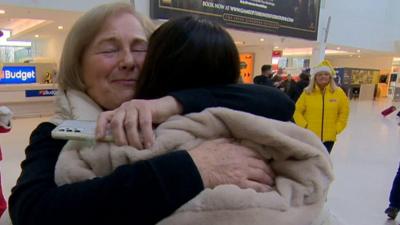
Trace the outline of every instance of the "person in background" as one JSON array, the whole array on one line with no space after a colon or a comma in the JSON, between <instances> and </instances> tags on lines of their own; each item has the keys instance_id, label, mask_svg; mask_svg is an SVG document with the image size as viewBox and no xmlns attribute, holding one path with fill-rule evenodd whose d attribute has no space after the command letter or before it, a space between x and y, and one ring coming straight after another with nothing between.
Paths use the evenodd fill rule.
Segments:
<instances>
[{"instance_id":1,"label":"person in background","mask_svg":"<svg viewBox=\"0 0 400 225\"><path fill-rule=\"evenodd\" d=\"M11 129L11 119L13 115L12 111L9 108L5 106L0 106L0 133L5 133L10 131ZM7 208L7 204L2 191L1 178L0 176L0 218L2 215ZM0 161L2 160L2 156L1 147L0 148Z\"/></svg>"},{"instance_id":2,"label":"person in background","mask_svg":"<svg viewBox=\"0 0 400 225\"><path fill-rule=\"evenodd\" d=\"M288 74L286 78L283 82L281 86L282 87L284 92L292 99L295 91L296 83L293 79L291 75L292 74Z\"/></svg>"},{"instance_id":3,"label":"person in background","mask_svg":"<svg viewBox=\"0 0 400 225\"><path fill-rule=\"evenodd\" d=\"M349 112L349 102L346 95L342 89L337 86L333 79L335 72L330 63L326 59L317 66L311 69L311 79L309 85L304 90L297 101L294 116L295 123L314 132L320 138L330 154L336 139L336 135L343 131L347 124Z\"/></svg>"},{"instance_id":4,"label":"person in background","mask_svg":"<svg viewBox=\"0 0 400 225\"><path fill-rule=\"evenodd\" d=\"M25 150L26 158L21 165L22 171L9 199L9 212L14 225L67 225L74 224L95 225L146 224L153 224L169 215L204 189L227 183L239 184L244 188L257 188L265 185L265 178L269 176L269 165L255 157L251 150L231 143L207 142L190 151L181 150L132 164L118 167L110 175L73 184L69 184L58 187L54 181L55 164L66 141L53 139L50 132L64 119L82 119L94 116L85 111L87 106L100 110L113 110L128 100L129 104L138 103L138 121L126 121L126 124L133 124L142 131L151 129L152 121L160 123L173 115L181 113L199 112L208 107L222 106L280 120L289 120L295 107L289 98L271 88L255 85L230 85L186 90L170 93L166 97L150 100L132 100L135 92L135 85L142 67L147 49L147 40L153 28L149 20L137 14L129 3L110 3L94 8L83 15L74 25L67 37L63 49L58 76L59 89L57 100L67 102L67 107L56 107L56 117L49 122L42 123L32 132L29 145ZM256 176L249 166L255 159L263 167ZM121 144L132 144L130 140L115 140Z\"/></svg>"},{"instance_id":5,"label":"person in background","mask_svg":"<svg viewBox=\"0 0 400 225\"><path fill-rule=\"evenodd\" d=\"M290 96L293 101L296 102L302 93L304 89L305 88L307 87L309 83L310 77L309 71L305 70L304 71L303 70L299 76L300 80L297 82L296 82L292 95Z\"/></svg>"},{"instance_id":6,"label":"person in background","mask_svg":"<svg viewBox=\"0 0 400 225\"><path fill-rule=\"evenodd\" d=\"M394 220L397 216L399 211L400 211L400 164L399 167L395 176L390 193L389 200L389 206L385 211L385 212L389 218Z\"/></svg>"},{"instance_id":7,"label":"person in background","mask_svg":"<svg viewBox=\"0 0 400 225\"><path fill-rule=\"evenodd\" d=\"M266 85L267 86L273 87L273 83L271 79L271 78L273 74L271 69L271 65L263 65L261 68L261 75L256 76L253 80L254 84Z\"/></svg>"},{"instance_id":8,"label":"person in background","mask_svg":"<svg viewBox=\"0 0 400 225\"><path fill-rule=\"evenodd\" d=\"M282 68L279 68L275 74L274 73L271 79L273 83L274 86L278 88L281 88L281 85L283 81L283 77L284 71Z\"/></svg>"}]
</instances>

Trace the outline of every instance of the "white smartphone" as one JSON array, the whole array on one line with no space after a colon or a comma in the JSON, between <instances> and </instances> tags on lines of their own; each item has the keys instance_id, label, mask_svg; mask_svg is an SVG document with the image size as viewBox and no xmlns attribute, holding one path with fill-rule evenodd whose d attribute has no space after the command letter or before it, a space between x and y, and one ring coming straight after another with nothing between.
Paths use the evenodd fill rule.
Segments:
<instances>
[{"instance_id":1,"label":"white smartphone","mask_svg":"<svg viewBox=\"0 0 400 225\"><path fill-rule=\"evenodd\" d=\"M56 139L75 140L95 141L95 137L96 121L76 120L65 120L54 129L53 129L51 133L52 137ZM113 140L112 136L110 132L107 132L106 136L104 140L105 141L112 142Z\"/></svg>"}]
</instances>

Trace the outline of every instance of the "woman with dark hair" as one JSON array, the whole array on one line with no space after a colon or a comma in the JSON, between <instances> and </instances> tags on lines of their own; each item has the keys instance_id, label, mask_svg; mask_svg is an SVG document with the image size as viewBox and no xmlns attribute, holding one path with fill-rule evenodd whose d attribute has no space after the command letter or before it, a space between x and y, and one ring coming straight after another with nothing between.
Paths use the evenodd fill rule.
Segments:
<instances>
[{"instance_id":1,"label":"woman with dark hair","mask_svg":"<svg viewBox=\"0 0 400 225\"><path fill-rule=\"evenodd\" d=\"M230 84L237 83L240 76L239 59L239 53L231 37L222 27L202 18L189 16L173 20L168 21L153 33L149 40L148 51L142 71L138 81L135 98L140 99L158 98L167 95L170 91L209 86Z\"/></svg>"},{"instance_id":2,"label":"woman with dark hair","mask_svg":"<svg viewBox=\"0 0 400 225\"><path fill-rule=\"evenodd\" d=\"M277 175L276 182L265 177L270 186L257 192L241 189L241 184L231 185L219 185L203 191L158 224L164 225L183 224L215 224L220 223L236 225L246 224L261 225L268 221L268 224L292 224L293 220L298 224L312 224L324 204L328 187L333 177L329 157L322 144L314 134L291 123L277 121L226 108L218 107L207 109L199 113L193 113L183 116L175 116L158 125L155 131L154 146L141 150L124 147L110 147L97 145L99 152L112 157L110 161L117 165L133 163L138 160L145 159L181 148L191 150L207 141L228 138L239 145L250 149L271 165ZM219 26L201 18L188 16L170 20L159 27L149 39L148 52L136 88L135 98L150 99L159 98L171 92L191 88L197 88L216 85L235 84L239 78L239 68L238 51L232 39L226 31ZM255 161L248 164L256 168L255 173L261 172L260 162ZM100 167L98 163L84 161L93 168ZM133 116L125 111L124 118ZM227 152L228 157L234 152ZM212 158L213 153L207 155Z\"/></svg>"}]
</instances>

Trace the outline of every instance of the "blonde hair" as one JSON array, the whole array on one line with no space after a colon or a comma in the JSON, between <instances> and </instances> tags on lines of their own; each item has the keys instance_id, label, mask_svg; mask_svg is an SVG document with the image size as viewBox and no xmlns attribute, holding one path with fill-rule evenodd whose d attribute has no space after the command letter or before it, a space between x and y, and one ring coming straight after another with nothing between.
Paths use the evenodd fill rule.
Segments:
<instances>
[{"instance_id":1,"label":"blonde hair","mask_svg":"<svg viewBox=\"0 0 400 225\"><path fill-rule=\"evenodd\" d=\"M142 26L145 32L147 38L149 38L154 29L154 24L147 18L138 13L131 4L119 2L120 3L111 3L98 6L90 10L77 20L71 29L64 44L63 51L61 56L58 79L59 88L66 90L67 89L73 89L81 91L85 91L85 86L81 73L82 69L81 60L86 50L100 31L107 20L111 17L118 14L127 13L133 15L139 22Z\"/></svg>"},{"instance_id":2,"label":"blonde hair","mask_svg":"<svg viewBox=\"0 0 400 225\"><path fill-rule=\"evenodd\" d=\"M304 87L304 91L308 94L310 94L314 91L316 83L315 80L316 75L320 73L316 73L314 74L313 74L310 80L310 81L309 85L305 88ZM329 73L330 77L329 88L328 90L332 92L334 92L338 87L335 82L332 73Z\"/></svg>"}]
</instances>

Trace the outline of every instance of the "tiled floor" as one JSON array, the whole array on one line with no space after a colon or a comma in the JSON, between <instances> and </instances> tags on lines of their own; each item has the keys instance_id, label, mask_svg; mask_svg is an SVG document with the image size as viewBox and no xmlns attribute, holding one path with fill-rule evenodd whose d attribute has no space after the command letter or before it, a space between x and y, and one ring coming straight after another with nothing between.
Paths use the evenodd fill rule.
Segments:
<instances>
[{"instance_id":1,"label":"tiled floor","mask_svg":"<svg viewBox=\"0 0 400 225\"><path fill-rule=\"evenodd\" d=\"M7 200L11 192L11 189L15 184L18 177L20 173L20 163L25 157L24 151L29 141L29 137L31 132L40 122L48 120L48 118L31 118L17 119L13 120L12 125L12 130L8 133L4 133L0 134L0 143L2 151L3 156L3 160L0 164L3 192ZM10 224L7 210L4 215L0 219L0 225L8 225Z\"/></svg>"},{"instance_id":2,"label":"tiled floor","mask_svg":"<svg viewBox=\"0 0 400 225\"><path fill-rule=\"evenodd\" d=\"M383 212L387 205L387 200L394 174L396 173L400 157L399 121L394 113L384 119L378 112L391 104L386 100L372 101L352 101L350 119L347 129L340 135L331 155L335 170L336 178L331 188L328 198L328 206L336 218L344 225L390 225L399 224L400 218L396 221L388 221ZM48 118L29 118L27 119L17 119L13 121L13 129L9 134L0 134L0 142L2 147L4 159L1 163L1 169L4 194L8 197L20 171L19 165L24 156L24 149L28 142L29 134L36 125ZM6 224L5 218L1 218L0 225Z\"/></svg>"},{"instance_id":3,"label":"tiled floor","mask_svg":"<svg viewBox=\"0 0 400 225\"><path fill-rule=\"evenodd\" d=\"M364 101L351 101L351 112L348 126L346 130L340 135L331 155L334 167L336 179L333 184L328 199L328 203L331 210L342 223L346 225L383 225L396 224L396 221L387 221L386 216L383 212L388 203L388 196L394 176L397 171L398 165L400 161L400 138L399 134L400 128L398 124L400 121L394 113L385 118L380 115L380 111L391 104L386 100L374 101L376 102ZM398 218L397 224L399 224L400 218Z\"/></svg>"}]
</instances>

